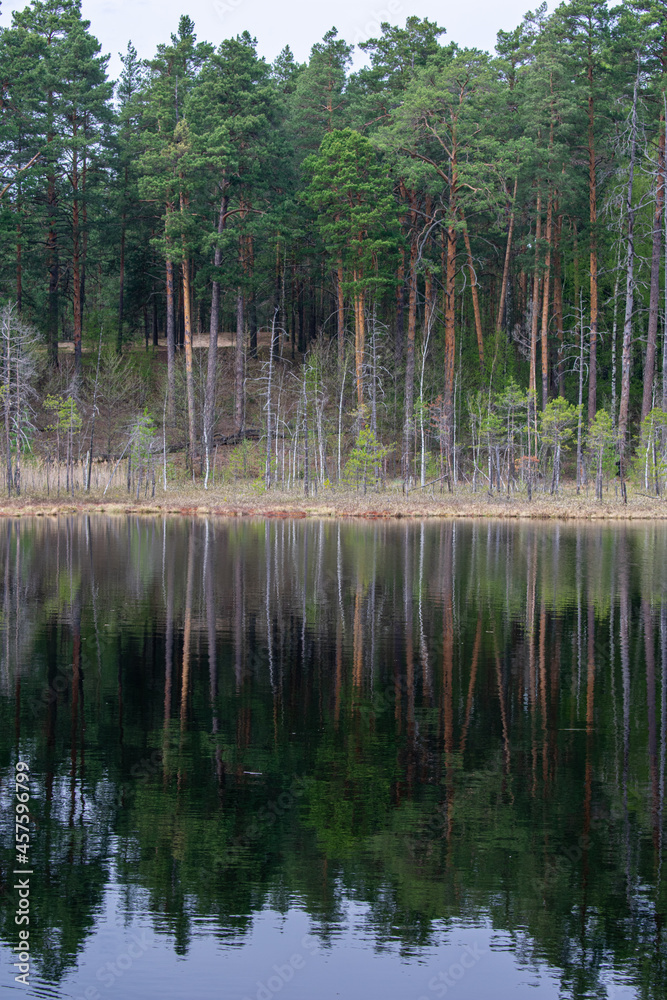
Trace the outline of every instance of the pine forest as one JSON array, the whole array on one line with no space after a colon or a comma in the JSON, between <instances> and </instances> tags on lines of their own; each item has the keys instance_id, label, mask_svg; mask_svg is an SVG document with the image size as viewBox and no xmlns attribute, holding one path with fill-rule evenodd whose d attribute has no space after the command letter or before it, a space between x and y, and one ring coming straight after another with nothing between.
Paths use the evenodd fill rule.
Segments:
<instances>
[{"instance_id":1,"label":"pine forest","mask_svg":"<svg viewBox=\"0 0 667 1000\"><path fill-rule=\"evenodd\" d=\"M570 0L548 13L546 2L498 37L495 53L458 46L441 25L412 16L362 43L363 66L352 71L353 48L332 27L301 65L287 47L272 64L259 57L250 33L209 44L186 14L149 60L140 59L129 41L117 82L78 0L33 0L0 30L0 487L10 498L31 492L70 495L121 488L138 499L185 483L208 489L245 483L257 490L396 492L486 493L525 500L576 493L623 505L629 490L659 498L667 492L667 223L665 132L667 109L667 1Z\"/></svg>"}]
</instances>

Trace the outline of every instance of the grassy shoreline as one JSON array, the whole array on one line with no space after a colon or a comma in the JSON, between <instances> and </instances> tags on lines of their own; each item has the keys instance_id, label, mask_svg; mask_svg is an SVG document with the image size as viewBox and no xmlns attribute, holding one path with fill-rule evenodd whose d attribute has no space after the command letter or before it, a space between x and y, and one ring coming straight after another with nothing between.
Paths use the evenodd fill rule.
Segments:
<instances>
[{"instance_id":1,"label":"grassy shoreline","mask_svg":"<svg viewBox=\"0 0 667 1000\"><path fill-rule=\"evenodd\" d=\"M78 513L103 513L116 514L286 517L401 518L465 518L627 520L647 519L658 520L667 519L667 501L629 490L627 506L612 492L600 502L582 492L578 497L574 486L566 485L558 497L539 494L530 502L523 494L511 497L459 489L454 494L414 490L406 498L399 489L364 495L351 490L330 490L308 498L298 491L261 491L250 486L238 485L204 491L202 487L171 485L166 492L157 486L155 497L136 499L123 490L109 491L105 497L99 489L88 494L78 491L72 496L61 493L60 497L26 493L18 497L0 499L0 517L53 516Z\"/></svg>"}]
</instances>

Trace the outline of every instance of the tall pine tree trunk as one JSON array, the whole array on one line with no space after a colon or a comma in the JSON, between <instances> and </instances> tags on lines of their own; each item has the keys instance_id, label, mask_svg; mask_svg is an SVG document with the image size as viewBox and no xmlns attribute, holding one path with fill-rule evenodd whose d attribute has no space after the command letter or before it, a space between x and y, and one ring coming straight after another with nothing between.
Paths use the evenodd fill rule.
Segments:
<instances>
[{"instance_id":1,"label":"tall pine tree trunk","mask_svg":"<svg viewBox=\"0 0 667 1000\"><path fill-rule=\"evenodd\" d=\"M187 253L185 235L182 236L182 263L183 325L184 338L183 342L185 357L188 428L190 468L194 479L196 438L195 408L193 372L192 318L191 284L190 279L190 261ZM181 189L180 196L180 210L182 218L186 213L189 201L186 194Z\"/></svg>"},{"instance_id":2,"label":"tall pine tree trunk","mask_svg":"<svg viewBox=\"0 0 667 1000\"><path fill-rule=\"evenodd\" d=\"M588 110L589 193L590 253L590 314L589 359L588 410L588 424L592 423L595 417L597 406L597 345L598 323L598 270L597 247L597 207L596 174L594 130L593 68L590 42L589 40L588 59L588 79L589 85Z\"/></svg>"},{"instance_id":3,"label":"tall pine tree trunk","mask_svg":"<svg viewBox=\"0 0 667 1000\"><path fill-rule=\"evenodd\" d=\"M55 368L58 364L59 282L59 261L57 227L57 198L55 168L55 154L47 155L48 164L47 171L47 206L48 228L46 243L47 266L49 274L47 329L47 346L49 362ZM47 139L47 146L51 145L55 137L53 121L53 92L49 91L47 95L47 113L49 120Z\"/></svg>"},{"instance_id":4,"label":"tall pine tree trunk","mask_svg":"<svg viewBox=\"0 0 667 1000\"><path fill-rule=\"evenodd\" d=\"M634 273L634 209L632 197L636 151L637 101L639 76L636 77L634 89L632 111L628 183L626 199L627 238L626 275L626 296L622 356L622 371L618 429L619 435L619 469L623 499L627 503L627 495L625 485L627 440L629 409L632 344L632 316L634 308L634 292L635 288Z\"/></svg>"},{"instance_id":5,"label":"tall pine tree trunk","mask_svg":"<svg viewBox=\"0 0 667 1000\"><path fill-rule=\"evenodd\" d=\"M21 220L23 212L22 184L20 177L17 181L16 214L16 297L17 312L20 317L22 310L22 278L23 274L22 253L22 240L23 236ZM20 144L19 146L19 157L22 151Z\"/></svg>"},{"instance_id":6,"label":"tall pine tree trunk","mask_svg":"<svg viewBox=\"0 0 667 1000\"><path fill-rule=\"evenodd\" d=\"M119 295L118 318L117 341L117 351L120 355L122 351L123 333L124 307L124 288L125 264L126 217L124 211L121 220L120 254L119 267Z\"/></svg>"},{"instance_id":7,"label":"tall pine tree trunk","mask_svg":"<svg viewBox=\"0 0 667 1000\"><path fill-rule=\"evenodd\" d=\"M85 147L82 153L81 188L81 243L80 266L80 301L81 319L82 323L85 305L86 274L87 262L88 238L88 224L86 192L87 174L87 159ZM86 119L84 116L84 130L85 128Z\"/></svg>"},{"instance_id":8,"label":"tall pine tree trunk","mask_svg":"<svg viewBox=\"0 0 667 1000\"><path fill-rule=\"evenodd\" d=\"M454 398L455 366L456 260L456 221L458 213L458 176L456 123L452 129L452 149L450 158L449 211L446 240L447 245L445 295L445 317L444 384L443 401L446 461L448 469L447 479L449 491L453 489Z\"/></svg>"},{"instance_id":9,"label":"tall pine tree trunk","mask_svg":"<svg viewBox=\"0 0 667 1000\"><path fill-rule=\"evenodd\" d=\"M406 354L405 385L404 400L405 398L403 433L403 473L404 489L407 489L410 476L410 460L414 398L415 341L416 331L417 277L416 271L418 250L417 233L413 228L410 253L408 281L408 324ZM416 225L416 200L411 192L411 201L413 205L412 220Z\"/></svg>"},{"instance_id":10,"label":"tall pine tree trunk","mask_svg":"<svg viewBox=\"0 0 667 1000\"><path fill-rule=\"evenodd\" d=\"M515 205L518 183L518 172L515 180L511 203L508 203L509 215L508 233L505 254L498 309L495 326L495 337L494 354L489 382L489 392L492 388L494 373L500 347L503 322L506 305L513 235L515 222Z\"/></svg>"},{"instance_id":11,"label":"tall pine tree trunk","mask_svg":"<svg viewBox=\"0 0 667 1000\"><path fill-rule=\"evenodd\" d=\"M460 211L463 227L463 232L466 249L470 275L473 306L480 370L482 377L484 374L484 355L483 334L476 273L473 262L470 239L464 214L462 210Z\"/></svg>"},{"instance_id":12,"label":"tall pine tree trunk","mask_svg":"<svg viewBox=\"0 0 667 1000\"><path fill-rule=\"evenodd\" d=\"M215 278L212 283L212 293L207 366L207 376L205 393L203 431L206 466L206 477L205 486L207 486L210 449L212 445L213 434L217 364L217 350L219 327L220 284ZM228 196L224 194L221 200L217 231L220 236L225 227ZM217 245L214 252L214 265L216 273L222 262L222 249Z\"/></svg>"},{"instance_id":13,"label":"tall pine tree trunk","mask_svg":"<svg viewBox=\"0 0 667 1000\"><path fill-rule=\"evenodd\" d=\"M357 399L360 420L363 420L363 371L365 344L365 291L356 289L354 295L355 317L355 367L357 394ZM363 277L361 270L354 270L354 283L360 282Z\"/></svg>"},{"instance_id":14,"label":"tall pine tree trunk","mask_svg":"<svg viewBox=\"0 0 667 1000\"><path fill-rule=\"evenodd\" d=\"M194 468L196 439L193 367L192 328L190 274L190 259L184 256L182 263L183 295L184 330L184 341L188 419L189 457L190 466L194 479Z\"/></svg>"},{"instance_id":15,"label":"tall pine tree trunk","mask_svg":"<svg viewBox=\"0 0 667 1000\"><path fill-rule=\"evenodd\" d=\"M342 369L344 361L344 295L343 286L344 274L342 257L339 257L337 262L336 283L337 305L337 343L338 361L339 369Z\"/></svg>"},{"instance_id":16,"label":"tall pine tree trunk","mask_svg":"<svg viewBox=\"0 0 667 1000\"><path fill-rule=\"evenodd\" d=\"M518 173L515 179L510 210L508 232L504 264L498 311L496 321L496 337L499 338L502 328L505 309L511 254L513 235L515 220L515 205L518 183Z\"/></svg>"},{"instance_id":17,"label":"tall pine tree trunk","mask_svg":"<svg viewBox=\"0 0 667 1000\"><path fill-rule=\"evenodd\" d=\"M120 251L119 272L119 297L118 320L117 343L117 351L120 355L122 351L124 310L124 287L125 265L126 222L126 213L124 205L121 217ZM127 188L128 174L128 169L126 165L125 170L125 192Z\"/></svg>"},{"instance_id":18,"label":"tall pine tree trunk","mask_svg":"<svg viewBox=\"0 0 667 1000\"><path fill-rule=\"evenodd\" d=\"M556 333L558 344L557 382L559 396L564 396L564 368L563 351L564 331L563 308L563 291L560 246L560 240L562 228L562 215L558 215L558 208L557 204L553 207L556 214L556 223L554 228L553 253L554 287L553 295L554 309L554 316L556 324Z\"/></svg>"},{"instance_id":19,"label":"tall pine tree trunk","mask_svg":"<svg viewBox=\"0 0 667 1000\"><path fill-rule=\"evenodd\" d=\"M664 310L663 337L662 372L662 411L667 413L667 251L664 258L664 278L663 282L664 292ZM667 194L667 152L663 159L663 188ZM664 225L665 245L667 249L667 195L664 199ZM667 126L667 93L663 90L663 118ZM665 45L665 62L667 65L667 39Z\"/></svg>"},{"instance_id":20,"label":"tall pine tree trunk","mask_svg":"<svg viewBox=\"0 0 667 1000\"><path fill-rule=\"evenodd\" d=\"M235 381L234 385L235 399L235 419L236 431L239 436L243 433L244 418L243 393L244 371L244 297L240 287L237 291L237 315L235 361Z\"/></svg>"},{"instance_id":21,"label":"tall pine tree trunk","mask_svg":"<svg viewBox=\"0 0 667 1000\"><path fill-rule=\"evenodd\" d=\"M78 157L75 150L73 157L71 179L73 190L72 223L72 273L73 295L73 331L75 372L79 375L81 371L82 327L80 270L80 238ZM76 140L76 127L73 135Z\"/></svg>"},{"instance_id":22,"label":"tall pine tree trunk","mask_svg":"<svg viewBox=\"0 0 667 1000\"><path fill-rule=\"evenodd\" d=\"M246 237L246 251L245 256L246 270L249 290L247 303L248 307L249 341L249 354L251 358L257 358L257 317L256 302L253 277L254 273L254 243L252 235Z\"/></svg>"},{"instance_id":23,"label":"tall pine tree trunk","mask_svg":"<svg viewBox=\"0 0 667 1000\"><path fill-rule=\"evenodd\" d=\"M170 424L173 425L175 418L175 310L174 294L175 290L174 277L174 265L169 255L170 251L170 241L167 235L166 240L167 257L166 262L166 330L167 352L167 413ZM168 228L169 219L173 206L168 202L166 208L165 229Z\"/></svg>"},{"instance_id":24,"label":"tall pine tree trunk","mask_svg":"<svg viewBox=\"0 0 667 1000\"><path fill-rule=\"evenodd\" d=\"M658 162L656 170L656 193L652 241L652 253L650 283L650 292L646 356L644 370L641 418L642 422L650 411L652 407L657 341L660 290L660 271L662 240L662 221L665 199L664 174L665 152L665 127L664 114L661 114L659 129Z\"/></svg>"},{"instance_id":25,"label":"tall pine tree trunk","mask_svg":"<svg viewBox=\"0 0 667 1000\"><path fill-rule=\"evenodd\" d=\"M539 267L539 246L541 238L541 191L538 183L536 209L535 260L533 280L530 347L529 389L528 398L529 469L529 499L531 495L533 468L532 470L533 459L531 439L531 435L535 435L534 446L537 453L536 430L537 426L536 411L536 371L537 349L537 337L539 314L539 286L540 282Z\"/></svg>"},{"instance_id":26,"label":"tall pine tree trunk","mask_svg":"<svg viewBox=\"0 0 667 1000\"><path fill-rule=\"evenodd\" d=\"M552 240L553 198L550 193L547 210L546 235L547 244L543 288L543 297L541 331L541 363L542 385L542 410L546 409L548 401L549 377L548 354L548 314L550 290Z\"/></svg>"},{"instance_id":27,"label":"tall pine tree trunk","mask_svg":"<svg viewBox=\"0 0 667 1000\"><path fill-rule=\"evenodd\" d=\"M451 476L452 464L455 362L455 316L456 304L455 300L456 282L456 229L451 214L447 234L447 259L445 293L445 334L443 407L445 420L445 448L448 467L448 487L452 490L452 480Z\"/></svg>"},{"instance_id":28,"label":"tall pine tree trunk","mask_svg":"<svg viewBox=\"0 0 667 1000\"><path fill-rule=\"evenodd\" d=\"M397 367L402 361L403 356L404 326L404 308L405 274L405 253L402 248L399 252L399 261L397 269L396 284L396 311L394 341L394 348L395 360Z\"/></svg>"},{"instance_id":29,"label":"tall pine tree trunk","mask_svg":"<svg viewBox=\"0 0 667 1000\"><path fill-rule=\"evenodd\" d=\"M47 185L47 209L49 217L49 227L46 244L49 278L47 328L47 341L49 361L55 368L58 364L58 331L59 309L59 261L56 214L57 210L57 199L55 183L55 177L52 173L48 178Z\"/></svg>"}]
</instances>

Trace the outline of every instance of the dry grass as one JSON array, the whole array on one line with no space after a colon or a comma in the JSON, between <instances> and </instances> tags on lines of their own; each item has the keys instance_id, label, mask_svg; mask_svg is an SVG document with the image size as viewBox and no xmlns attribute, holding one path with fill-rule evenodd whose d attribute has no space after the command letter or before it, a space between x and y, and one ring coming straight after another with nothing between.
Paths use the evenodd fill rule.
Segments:
<instances>
[{"instance_id":1,"label":"dry grass","mask_svg":"<svg viewBox=\"0 0 667 1000\"><path fill-rule=\"evenodd\" d=\"M539 493L530 503L523 494L511 498L460 488L453 494L432 489L412 491L406 498L397 482L381 493L371 492L365 494L344 488L330 488L306 498L301 490L264 490L260 486L241 482L204 491L202 484L169 483L166 491L158 480L154 497L142 495L138 501L122 485L113 485L104 496L101 486L88 493L78 488L71 497L62 490L59 497L42 490L29 489L20 496L0 500L0 514L5 516L46 515L80 512L90 512L281 517L347 517L374 518L469 517L533 519L667 519L667 501L645 496L629 488L627 506L617 497L612 486L601 503L595 500L592 492L577 496L575 488L567 483L558 498Z\"/></svg>"}]
</instances>

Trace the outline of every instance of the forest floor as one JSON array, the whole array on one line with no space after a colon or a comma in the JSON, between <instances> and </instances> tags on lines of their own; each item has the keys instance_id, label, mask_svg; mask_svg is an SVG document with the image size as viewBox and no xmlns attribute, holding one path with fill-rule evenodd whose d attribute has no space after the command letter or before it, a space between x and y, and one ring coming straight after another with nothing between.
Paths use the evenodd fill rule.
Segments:
<instances>
[{"instance_id":1,"label":"forest floor","mask_svg":"<svg viewBox=\"0 0 667 1000\"><path fill-rule=\"evenodd\" d=\"M169 483L166 491L157 483L154 497L130 495L125 489L115 488L103 496L101 489L85 493L77 489L73 497L61 491L60 496L25 492L22 496L0 499L0 516L36 516L78 513L113 513L280 517L354 517L370 519L386 518L479 517L489 518L623 520L630 519L667 519L667 500L646 495L628 485L628 504L624 504L613 485L606 490L602 501L595 501L593 487L577 495L574 485L566 483L557 498L538 491L530 502L524 493L507 496L459 487L455 493L441 492L438 486L403 494L400 482L380 492L364 492L343 488L330 488L306 498L301 490L265 490L257 484L239 483L204 490L202 485Z\"/></svg>"}]
</instances>

